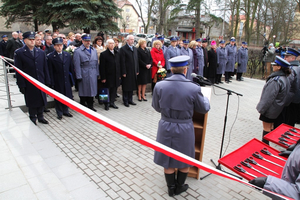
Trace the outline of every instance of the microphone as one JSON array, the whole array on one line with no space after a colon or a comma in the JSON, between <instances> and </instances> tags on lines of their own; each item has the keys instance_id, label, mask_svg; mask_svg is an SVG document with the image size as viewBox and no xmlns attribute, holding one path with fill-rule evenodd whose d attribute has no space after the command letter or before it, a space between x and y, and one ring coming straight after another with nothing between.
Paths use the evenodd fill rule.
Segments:
<instances>
[{"instance_id":1,"label":"microphone","mask_svg":"<svg viewBox=\"0 0 300 200\"><path fill-rule=\"evenodd\" d=\"M196 78L200 80L208 80L206 78L200 75L195 74L197 73L193 73L192 72L191 77Z\"/></svg>"}]
</instances>

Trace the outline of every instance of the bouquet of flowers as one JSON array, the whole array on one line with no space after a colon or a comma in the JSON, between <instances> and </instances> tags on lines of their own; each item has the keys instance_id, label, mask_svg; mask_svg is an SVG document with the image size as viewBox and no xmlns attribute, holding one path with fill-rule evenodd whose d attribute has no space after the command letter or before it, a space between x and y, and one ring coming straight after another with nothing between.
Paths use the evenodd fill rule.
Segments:
<instances>
[{"instance_id":1,"label":"bouquet of flowers","mask_svg":"<svg viewBox=\"0 0 300 200\"><path fill-rule=\"evenodd\" d=\"M76 48L75 46L71 45L69 45L64 51L68 52L68 54L69 52L72 57Z\"/></svg>"},{"instance_id":2,"label":"bouquet of flowers","mask_svg":"<svg viewBox=\"0 0 300 200\"><path fill-rule=\"evenodd\" d=\"M159 68L157 72L157 79L158 81L162 80L166 77L167 71L166 72L165 68Z\"/></svg>"}]
</instances>

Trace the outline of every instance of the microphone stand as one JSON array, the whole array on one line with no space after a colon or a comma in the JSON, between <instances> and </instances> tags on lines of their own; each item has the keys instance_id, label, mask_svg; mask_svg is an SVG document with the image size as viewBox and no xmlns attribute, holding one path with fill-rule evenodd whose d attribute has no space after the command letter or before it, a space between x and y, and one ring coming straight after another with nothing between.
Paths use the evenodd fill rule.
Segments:
<instances>
[{"instance_id":1,"label":"microphone stand","mask_svg":"<svg viewBox=\"0 0 300 200\"><path fill-rule=\"evenodd\" d=\"M208 85L216 87L227 91L227 98L226 109L224 118L224 122L222 138L220 150L219 159L222 157L223 146L224 142L225 133L226 129L227 119L228 110L229 100L230 95L235 94L239 96L244 96L241 94L228 89L221 87L210 82L204 80L197 77L198 82ZM234 174L232 174L223 170L220 163L218 165L212 160L214 159L210 159L210 160L214 165L216 168L217 169L221 171L236 177L242 179L242 178ZM210 173L202 177L200 177L200 180L202 180L212 174Z\"/></svg>"}]
</instances>

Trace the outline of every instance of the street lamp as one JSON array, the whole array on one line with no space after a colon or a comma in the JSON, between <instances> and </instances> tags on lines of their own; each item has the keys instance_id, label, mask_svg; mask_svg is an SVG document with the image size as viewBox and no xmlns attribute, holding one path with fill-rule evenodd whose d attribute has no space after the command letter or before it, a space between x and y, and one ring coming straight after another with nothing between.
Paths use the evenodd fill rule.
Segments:
<instances>
[{"instance_id":1,"label":"street lamp","mask_svg":"<svg viewBox=\"0 0 300 200\"><path fill-rule=\"evenodd\" d=\"M275 47L275 41L276 35L273 35L273 43Z\"/></svg>"}]
</instances>

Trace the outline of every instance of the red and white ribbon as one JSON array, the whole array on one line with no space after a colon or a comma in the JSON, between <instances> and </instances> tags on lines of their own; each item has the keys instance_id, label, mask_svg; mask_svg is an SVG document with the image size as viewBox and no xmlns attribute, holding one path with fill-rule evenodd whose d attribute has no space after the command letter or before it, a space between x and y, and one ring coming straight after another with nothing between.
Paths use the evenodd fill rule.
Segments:
<instances>
[{"instance_id":1,"label":"red and white ribbon","mask_svg":"<svg viewBox=\"0 0 300 200\"><path fill-rule=\"evenodd\" d=\"M1 59L2 59L13 67L17 72L42 91L74 110L99 123L122 135L123 135L143 145L151 148L166 155L184 163L195 166L208 172L216 175L236 181L244 184L250 186L261 189L264 191L280 197L286 199L292 199L264 189L260 188L245 181L237 178L214 168L208 165L193 158L189 157L184 154L155 141L137 132L102 115L98 113L93 111L86 107L69 98L58 92L48 87L25 73L10 63L1 55Z\"/></svg>"}]
</instances>

